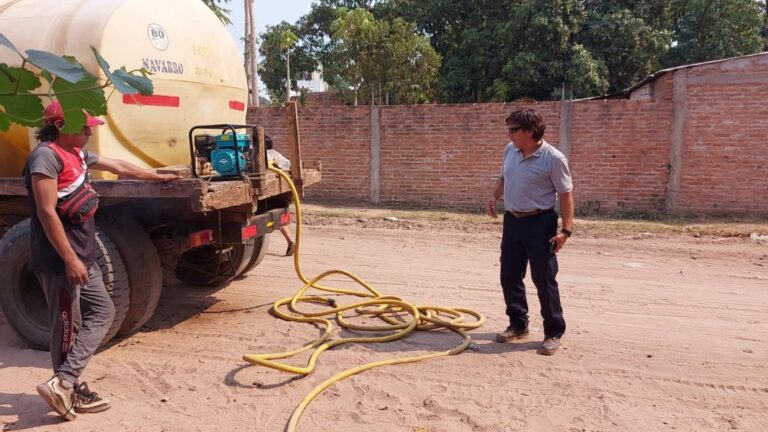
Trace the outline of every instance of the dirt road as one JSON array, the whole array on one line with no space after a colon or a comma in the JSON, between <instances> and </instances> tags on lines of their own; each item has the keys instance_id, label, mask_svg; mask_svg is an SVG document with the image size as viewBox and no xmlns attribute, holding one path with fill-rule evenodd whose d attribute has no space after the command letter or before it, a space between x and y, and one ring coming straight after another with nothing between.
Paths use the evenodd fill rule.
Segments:
<instances>
[{"instance_id":1,"label":"dirt road","mask_svg":"<svg viewBox=\"0 0 768 432\"><path fill-rule=\"evenodd\" d=\"M498 230L468 233L455 230L390 229L360 225L307 227L302 253L305 274L312 275L338 266L356 273L384 293L401 296L413 302L471 307L487 315L487 324L471 333L476 345L460 355L425 362L377 369L351 377L321 394L301 420L298 431L483 431L758 431L768 422L768 245L745 239L695 238L691 236L632 236L605 238L574 238L560 255L561 290L568 329L561 352L549 358L535 354L542 334L535 290L529 290L532 321L532 338L518 344L497 344L492 337L506 325L498 279ZM379 345L345 346L325 353L313 375L293 381L288 374L246 364L241 358L244 353L280 351L299 346L319 335L311 325L281 322L266 312L274 300L291 295L301 286L292 272L292 260L281 257L285 242L276 234L268 258L247 277L217 291L175 286L164 294L158 313L144 330L98 353L85 373L91 388L112 399L115 407L103 414L80 415L74 423L62 423L37 396L34 386L49 377L48 354L24 349L0 317L0 425L2 430L115 431L282 431L294 408L307 392L336 372L369 361L447 349L461 340L452 333L420 333L404 341Z\"/></svg>"}]
</instances>

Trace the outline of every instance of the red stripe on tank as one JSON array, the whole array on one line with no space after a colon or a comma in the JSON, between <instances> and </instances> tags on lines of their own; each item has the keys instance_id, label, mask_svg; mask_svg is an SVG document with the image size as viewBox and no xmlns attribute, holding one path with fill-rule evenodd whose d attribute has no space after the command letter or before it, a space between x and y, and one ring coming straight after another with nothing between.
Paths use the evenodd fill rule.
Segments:
<instances>
[{"instance_id":1,"label":"red stripe on tank","mask_svg":"<svg viewBox=\"0 0 768 432\"><path fill-rule=\"evenodd\" d=\"M123 95L123 103L130 105L145 105L150 106L173 107L180 107L180 98L175 96L159 95L145 96L136 94L134 95Z\"/></svg>"}]
</instances>

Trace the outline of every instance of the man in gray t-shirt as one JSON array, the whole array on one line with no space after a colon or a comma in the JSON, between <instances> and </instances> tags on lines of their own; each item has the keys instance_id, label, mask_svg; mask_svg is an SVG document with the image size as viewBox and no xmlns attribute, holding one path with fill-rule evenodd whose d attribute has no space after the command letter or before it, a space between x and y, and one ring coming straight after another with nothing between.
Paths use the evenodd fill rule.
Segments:
<instances>
[{"instance_id":1,"label":"man in gray t-shirt","mask_svg":"<svg viewBox=\"0 0 768 432\"><path fill-rule=\"evenodd\" d=\"M172 174L159 174L124 161L102 157L83 149L92 134L91 128L104 123L86 112L86 123L78 133L64 133L64 111L59 102L55 100L44 109L45 125L37 132L39 143L27 159L24 176L30 199L31 239L30 268L35 274L45 295L48 306L51 339L50 351L54 376L37 387L38 393L58 414L68 420L74 420L78 413L102 412L110 407L110 401L91 391L80 377L113 322L115 311L112 301L104 285L99 265L95 262L96 246L94 214L98 206L96 195L91 192L88 169L106 170L125 178L164 182L179 178Z\"/></svg>"},{"instance_id":2,"label":"man in gray t-shirt","mask_svg":"<svg viewBox=\"0 0 768 432\"><path fill-rule=\"evenodd\" d=\"M531 107L513 112L506 120L511 142L505 146L500 175L494 183L488 205L488 214L495 218L497 201L503 196L505 209L501 250L501 282L510 326L495 337L500 342L510 342L528 336L528 307L523 279L529 262L533 281L537 289L544 325L544 341L539 353L552 356L557 350L566 327L563 316L556 276L558 271L556 252L560 251L573 231L573 213L572 182L566 157L558 150L543 140L545 125L541 114ZM562 219L562 230L557 232L558 216L553 207L559 199Z\"/></svg>"}]
</instances>

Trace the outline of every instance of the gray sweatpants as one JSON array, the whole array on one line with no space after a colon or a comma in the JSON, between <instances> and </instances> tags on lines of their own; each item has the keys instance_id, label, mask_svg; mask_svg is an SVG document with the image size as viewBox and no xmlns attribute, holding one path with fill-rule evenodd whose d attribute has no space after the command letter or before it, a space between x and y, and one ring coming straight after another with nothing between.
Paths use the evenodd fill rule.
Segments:
<instances>
[{"instance_id":1,"label":"gray sweatpants","mask_svg":"<svg viewBox=\"0 0 768 432\"><path fill-rule=\"evenodd\" d=\"M101 272L97 263L89 267L89 280L87 284L72 286L63 273L36 275L45 293L48 304L51 333L50 351L52 360L53 371L62 379L75 384L112 324L115 314L114 305L104 285Z\"/></svg>"}]
</instances>

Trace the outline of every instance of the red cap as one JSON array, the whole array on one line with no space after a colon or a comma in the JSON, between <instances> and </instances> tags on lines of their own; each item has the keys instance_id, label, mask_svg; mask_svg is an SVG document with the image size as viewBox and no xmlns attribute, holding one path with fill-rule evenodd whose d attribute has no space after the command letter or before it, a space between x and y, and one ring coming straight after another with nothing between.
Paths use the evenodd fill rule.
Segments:
<instances>
[{"instance_id":1,"label":"red cap","mask_svg":"<svg viewBox=\"0 0 768 432\"><path fill-rule=\"evenodd\" d=\"M61 105L58 101L54 101L46 107L44 111L44 118L46 124L50 124L58 120L64 120L64 114ZM91 127L99 126L104 124L104 121L90 115L87 111L83 110L86 116L86 126Z\"/></svg>"}]
</instances>

